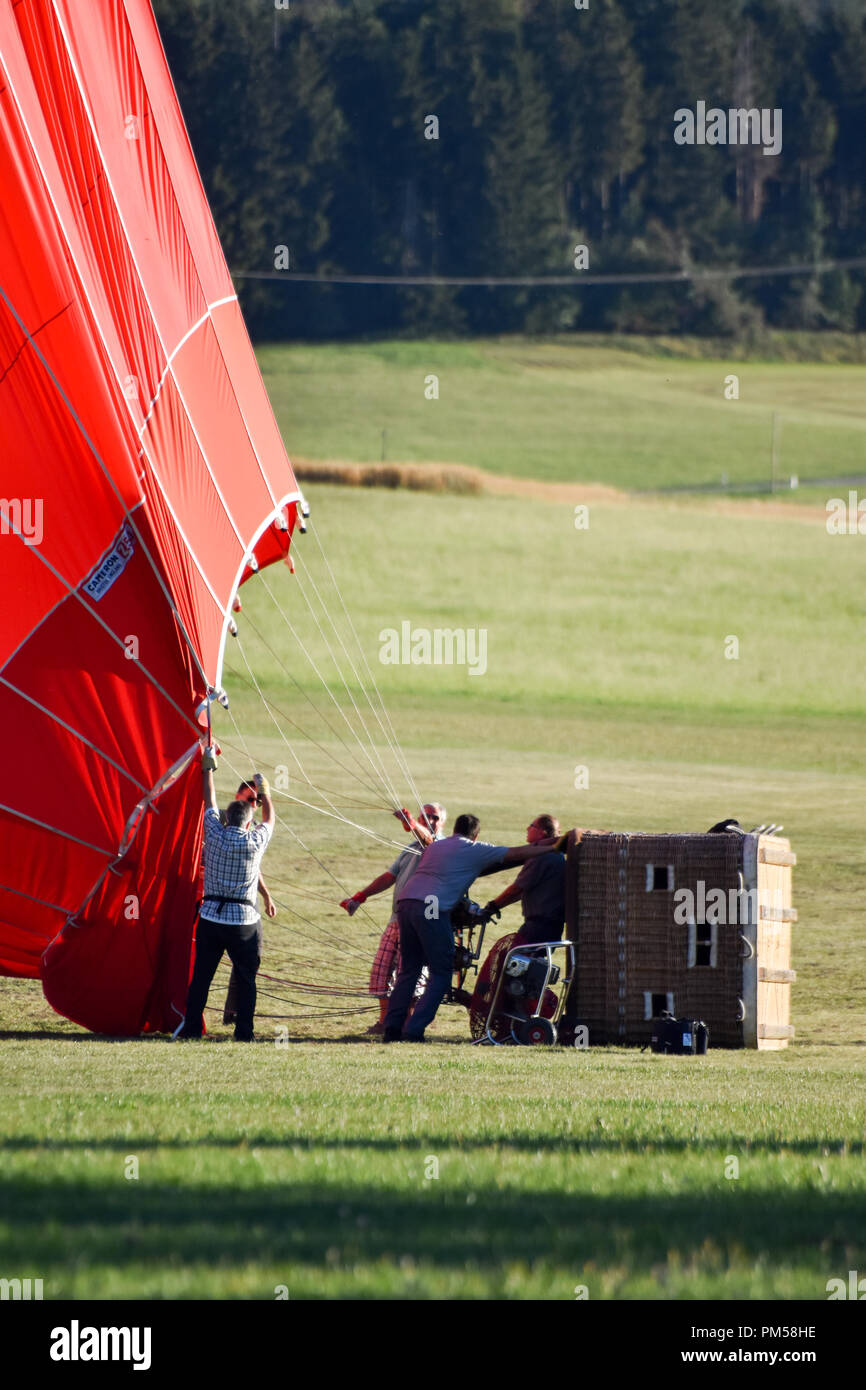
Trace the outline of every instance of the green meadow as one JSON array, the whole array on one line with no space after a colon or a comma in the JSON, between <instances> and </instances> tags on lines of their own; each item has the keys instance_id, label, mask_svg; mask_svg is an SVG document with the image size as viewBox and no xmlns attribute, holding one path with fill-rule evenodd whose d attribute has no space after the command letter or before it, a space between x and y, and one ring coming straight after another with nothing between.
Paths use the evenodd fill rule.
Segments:
<instances>
[{"instance_id":1,"label":"green meadow","mask_svg":"<svg viewBox=\"0 0 866 1390\"><path fill-rule=\"evenodd\" d=\"M266 346L258 352L264 378L285 439L300 458L465 463L496 473L545 482L601 481L623 489L727 484L731 490L772 480L773 415L777 415L776 478L780 496L791 496L790 479L865 474L866 418L863 409L863 346L859 338L838 336L840 361L784 361L785 342L745 360L729 348L707 358L707 347L691 340L599 339L561 338L545 341L510 338L453 342L386 342L340 346ZM438 379L438 399L428 399L424 391L431 375ZM736 375L738 399L726 399L726 381Z\"/></svg>"},{"instance_id":2,"label":"green meadow","mask_svg":"<svg viewBox=\"0 0 866 1390\"><path fill-rule=\"evenodd\" d=\"M311 528L294 543L296 573L274 568L248 584L223 676L232 710L219 716L221 798L257 764L277 786L278 831L263 868L280 910L266 926L255 1047L236 1047L221 1020L227 969L219 968L202 1043L96 1039L51 1013L36 982L0 981L0 1273L44 1278L46 1298L404 1298L601 1299L825 1299L827 1280L866 1268L863 1063L866 1056L866 996L862 952L866 564L866 538L828 535L821 509L636 497L588 502L587 526L576 529L573 503L529 496L466 496L310 485ZM710 1052L705 1059L666 1058L624 1049L473 1048L464 1009L443 1006L425 1047L385 1048L365 1031L377 1014L365 992L370 963L390 905L384 894L349 920L338 901L385 869L405 839L387 808L415 793L481 816L483 838L518 844L531 817L549 809L568 827L702 831L724 816L783 823L796 854L792 1046L778 1053ZM290 448L304 458L377 459L383 426L392 458L462 462L525 478L645 487L714 475L754 477L767 418L783 402L814 442L796 462L803 474L859 471L858 368L830 363L741 363L741 401L725 402L720 382L736 364L586 348L497 343L263 350L265 376ZM383 663L387 630L467 628L486 635L484 668ZM440 400L423 400L426 373L440 373ZM516 929L515 907L498 930Z\"/></svg>"}]
</instances>

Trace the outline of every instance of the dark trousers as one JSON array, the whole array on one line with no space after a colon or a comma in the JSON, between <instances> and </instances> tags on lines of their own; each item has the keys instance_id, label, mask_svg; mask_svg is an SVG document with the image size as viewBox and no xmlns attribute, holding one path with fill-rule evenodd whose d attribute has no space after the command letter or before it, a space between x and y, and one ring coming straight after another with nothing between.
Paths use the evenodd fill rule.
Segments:
<instances>
[{"instance_id":1,"label":"dark trousers","mask_svg":"<svg viewBox=\"0 0 866 1390\"><path fill-rule=\"evenodd\" d=\"M256 994L255 980L260 961L259 946L260 918L254 923L241 925L225 924L200 916L196 933L195 963L187 999L185 1019L180 1036L201 1037L203 1030L203 1012L213 978L224 952L228 953L237 976L237 1014L235 1037L240 1040L252 1039Z\"/></svg>"},{"instance_id":2,"label":"dark trousers","mask_svg":"<svg viewBox=\"0 0 866 1390\"><path fill-rule=\"evenodd\" d=\"M393 989L384 1023L386 1033L394 1034L402 1031L422 968L426 963L429 973L427 986L417 1003L404 1036L408 1039L417 1040L423 1038L425 1029L432 1021L445 994L451 986L453 970L454 940L449 911L441 912L438 919L428 920L425 914L425 902L417 900L406 900L398 904L401 969Z\"/></svg>"},{"instance_id":3,"label":"dark trousers","mask_svg":"<svg viewBox=\"0 0 866 1390\"><path fill-rule=\"evenodd\" d=\"M230 976L224 1008L224 1023L233 1022L237 1016L238 1010L238 974L233 965ZM258 930L258 945L259 959L261 959L263 944L263 925L259 917Z\"/></svg>"},{"instance_id":4,"label":"dark trousers","mask_svg":"<svg viewBox=\"0 0 866 1390\"><path fill-rule=\"evenodd\" d=\"M557 941L562 938L563 922L547 921L536 919L529 919L523 923L512 943L513 947L548 943Z\"/></svg>"}]
</instances>

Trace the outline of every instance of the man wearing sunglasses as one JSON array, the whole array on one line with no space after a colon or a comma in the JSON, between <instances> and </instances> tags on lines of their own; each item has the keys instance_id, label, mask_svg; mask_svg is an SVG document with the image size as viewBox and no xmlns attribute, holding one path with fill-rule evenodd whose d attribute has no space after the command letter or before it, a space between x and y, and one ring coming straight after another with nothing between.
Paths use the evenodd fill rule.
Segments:
<instances>
[{"instance_id":1,"label":"man wearing sunglasses","mask_svg":"<svg viewBox=\"0 0 866 1390\"><path fill-rule=\"evenodd\" d=\"M237 1022L237 972L232 965L223 1014L223 1023L228 1026ZM248 780L241 783L235 795L235 801L242 801L256 808L260 803L254 780ZM262 897L266 916L270 918L275 917L277 908L260 872L258 880L257 891ZM258 930L259 959L261 959L263 944L263 925L260 916ZM221 823L226 823L226 812L220 812Z\"/></svg>"},{"instance_id":2,"label":"man wearing sunglasses","mask_svg":"<svg viewBox=\"0 0 866 1390\"><path fill-rule=\"evenodd\" d=\"M514 882L486 905L487 909L502 908L520 901L524 920L512 944L513 947L560 940L563 931L565 912L565 854L553 851L525 863ZM560 834L560 823L553 815L543 814L536 817L527 827L526 841L530 846Z\"/></svg>"}]
</instances>

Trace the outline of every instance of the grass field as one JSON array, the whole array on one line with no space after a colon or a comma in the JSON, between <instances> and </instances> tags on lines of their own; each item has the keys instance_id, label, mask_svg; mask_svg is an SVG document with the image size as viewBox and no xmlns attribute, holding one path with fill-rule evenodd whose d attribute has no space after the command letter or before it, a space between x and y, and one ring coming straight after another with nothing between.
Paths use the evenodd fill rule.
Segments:
<instances>
[{"instance_id":1,"label":"grass field","mask_svg":"<svg viewBox=\"0 0 866 1390\"><path fill-rule=\"evenodd\" d=\"M465 1011L442 1009L427 1048L385 1049L367 1036L366 974L389 907L383 895L349 921L337 901L381 872L402 842L370 766L306 661L309 653L359 727L305 600L340 611L312 534L296 540L296 576L283 569L265 576L296 630L288 630L259 581L246 585L240 643L292 742L289 749L246 680L242 651L230 651L225 680L241 735L222 719L221 795L250 767L289 768L289 796L339 810L378 840L282 796L280 829L264 865L281 910L267 929L256 1048L235 1048L220 1021L225 970L213 992L209 1042L95 1040L51 1013L35 983L0 980L3 1164L0 1185L0 1274L43 1277L46 1297L219 1297L365 1297L574 1298L579 1285L594 1299L825 1299L826 1280L866 1266L863 1062L866 1046L866 996L860 935L866 757L863 734L866 541L828 535L819 515L657 500L590 503L588 530L575 530L571 504L503 497L458 497L311 486L313 518L419 788L456 812L477 810L486 838L516 844L537 812L552 809L564 823L617 829L702 830L724 815L783 822L796 851L793 1016L798 1038L785 1052L674 1059L618 1049L484 1051L469 1047ZM380 664L380 632L408 620L415 626L485 629L487 671ZM346 424L314 426L318 376L301 389L295 367L272 386L287 437L312 456L365 457ZM507 470L519 474L521 415L515 362L504 353L500 399L472 435L455 459L479 465L493 430L512 435ZM570 477L557 419L550 404L551 477ZM377 354L355 352L360 421ZM712 399L710 363L687 364L707 376L694 423L723 408ZM374 739L401 795L410 796L376 726ZM320 408L339 420L336 374ZM325 982L353 992L315 997L302 986ZM575 766L588 769L589 788L575 790ZM457 377L469 410L471 370ZM450 458L439 436L426 457ZM598 456L586 478L608 480ZM736 661L724 656L731 635L740 643ZM784 388L796 401L798 366ZM308 424L289 425L287 402Z\"/></svg>"},{"instance_id":2,"label":"grass field","mask_svg":"<svg viewBox=\"0 0 866 1390\"><path fill-rule=\"evenodd\" d=\"M591 1298L824 1298L827 1279L864 1266L862 1106L850 1092L857 1049L843 1048L782 1057L710 1054L703 1063L615 1051L542 1055L531 1049L480 1053L462 1046L403 1049L300 1044L251 1050L222 1045L69 1041L6 1043L3 1269L43 1276L46 1298L237 1297L272 1299L281 1285L292 1297L572 1298L582 1284Z\"/></svg>"},{"instance_id":3,"label":"grass field","mask_svg":"<svg viewBox=\"0 0 866 1390\"><path fill-rule=\"evenodd\" d=\"M285 438L299 457L377 461L385 454L390 460L473 464L496 473L550 482L599 480L627 490L717 483L726 479L731 488L770 478L773 413L778 414L777 471L781 496L790 495L789 479L864 474L863 367L850 362L792 362L689 357L687 345L670 343L670 354L639 338L613 347L569 338L546 341L506 338L465 342L389 342L344 346L282 346L261 348L259 356L271 399ZM725 399L725 382L730 373L739 377L739 400ZM425 399L425 383L432 374L438 378L439 399Z\"/></svg>"}]
</instances>

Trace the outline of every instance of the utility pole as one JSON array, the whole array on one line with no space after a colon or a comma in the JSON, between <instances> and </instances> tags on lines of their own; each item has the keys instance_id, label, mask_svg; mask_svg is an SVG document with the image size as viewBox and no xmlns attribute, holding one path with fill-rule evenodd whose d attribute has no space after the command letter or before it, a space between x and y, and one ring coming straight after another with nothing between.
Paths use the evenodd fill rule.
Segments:
<instances>
[{"instance_id":1,"label":"utility pole","mask_svg":"<svg viewBox=\"0 0 866 1390\"><path fill-rule=\"evenodd\" d=\"M778 448L781 429L779 413L774 411L772 418L771 474L771 493L775 492L776 488L778 457Z\"/></svg>"}]
</instances>

